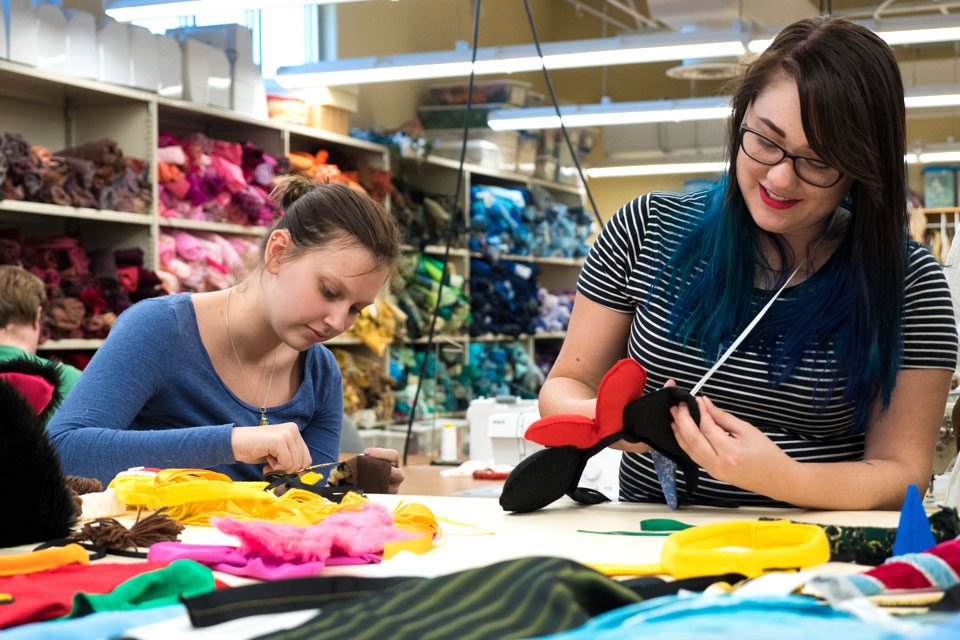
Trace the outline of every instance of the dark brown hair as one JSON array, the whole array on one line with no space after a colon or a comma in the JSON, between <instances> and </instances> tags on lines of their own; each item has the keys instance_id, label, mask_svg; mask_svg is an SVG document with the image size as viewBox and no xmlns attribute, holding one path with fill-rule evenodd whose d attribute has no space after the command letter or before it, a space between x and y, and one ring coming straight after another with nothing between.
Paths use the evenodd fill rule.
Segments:
<instances>
[{"instance_id":1,"label":"dark brown hair","mask_svg":"<svg viewBox=\"0 0 960 640\"><path fill-rule=\"evenodd\" d=\"M262 261L271 232L284 229L291 235L292 251L283 256L285 260L294 258L311 250L321 248L337 242L355 242L369 251L379 267L392 267L401 252L401 234L395 219L378 203L365 194L340 184L320 184L305 176L291 176L282 180L271 194L284 213L261 242L259 255Z\"/></svg>"},{"instance_id":2,"label":"dark brown hair","mask_svg":"<svg viewBox=\"0 0 960 640\"><path fill-rule=\"evenodd\" d=\"M798 21L784 28L769 47L747 69L733 97L733 113L728 134L730 164L728 190L738 191L736 176L736 161L739 150L739 132L747 107L771 82L778 73L786 72L794 78L798 87L804 133L812 149L822 159L854 179L855 204L863 215L854 220L853 234L861 235L868 231L862 225L885 229L890 233L883 250L899 252L901 241L900 232L906 223L904 155L905 149L905 111L902 79L894 54L882 39L866 27L838 18L815 18Z\"/></svg>"}]
</instances>

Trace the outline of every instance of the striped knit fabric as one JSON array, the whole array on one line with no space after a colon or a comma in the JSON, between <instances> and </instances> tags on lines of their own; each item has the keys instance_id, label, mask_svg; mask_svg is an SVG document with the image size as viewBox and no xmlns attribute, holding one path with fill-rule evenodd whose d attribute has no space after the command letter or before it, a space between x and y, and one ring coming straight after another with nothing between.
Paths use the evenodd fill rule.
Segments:
<instances>
[{"instance_id":1,"label":"striped knit fabric","mask_svg":"<svg viewBox=\"0 0 960 640\"><path fill-rule=\"evenodd\" d=\"M960 583L960 538L939 544L925 552L908 554L892 557L884 564L863 573L846 576L849 583L861 593L868 596L877 595L890 590L935 589L946 590Z\"/></svg>"},{"instance_id":2,"label":"striped knit fabric","mask_svg":"<svg viewBox=\"0 0 960 640\"><path fill-rule=\"evenodd\" d=\"M670 337L668 318L676 300L659 289L650 292L659 271L676 248L684 233L703 215L708 192L686 194L650 193L627 204L607 223L592 248L578 281L578 293L607 308L634 316L627 345L628 355L638 361L647 372L647 390L659 389L672 377L681 388L691 389L708 369L700 350L692 346L685 349ZM864 434L851 435L854 406L841 398L846 379L840 375L838 387L827 399L823 411L815 410L813 399L816 380L831 379L837 367L831 353L807 352L788 379L774 389L768 381L768 365L762 355L742 346L723 364L702 390L717 406L754 425L794 459L806 462L834 462L862 460L864 450ZM938 263L926 248L914 242L910 250L905 284L904 351L902 368L939 368L953 370L956 364L957 335L949 289ZM650 454L624 453L620 474L621 500L665 502ZM693 501L737 501L742 505L781 506L785 505L702 474ZM758 291L754 303L758 311L769 294ZM789 286L774 304L783 304L792 298ZM682 474L677 478L677 491L683 493L685 486Z\"/></svg>"},{"instance_id":3,"label":"striped knit fabric","mask_svg":"<svg viewBox=\"0 0 960 640\"><path fill-rule=\"evenodd\" d=\"M576 628L599 614L641 600L635 592L598 572L570 560L558 558L530 557L503 562L394 588L340 605L335 596L320 606L321 614L299 627L265 636L258 640L381 640L432 640L454 638L461 640L504 640L536 637Z\"/></svg>"}]
</instances>

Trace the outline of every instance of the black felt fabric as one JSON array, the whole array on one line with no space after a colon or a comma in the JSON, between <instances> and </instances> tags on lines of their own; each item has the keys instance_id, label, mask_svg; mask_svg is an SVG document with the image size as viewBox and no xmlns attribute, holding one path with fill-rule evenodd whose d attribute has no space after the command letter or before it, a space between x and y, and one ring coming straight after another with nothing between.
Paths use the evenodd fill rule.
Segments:
<instances>
[{"instance_id":1,"label":"black felt fabric","mask_svg":"<svg viewBox=\"0 0 960 640\"><path fill-rule=\"evenodd\" d=\"M685 487L683 495L678 497L678 502L682 504L689 501L698 484L699 474L699 467L679 445L670 426L673 420L669 409L682 403L686 405L695 422L699 423L700 417L696 401L690 393L677 387L665 387L653 393L645 395L627 404L624 410L624 439L649 445L656 451L673 460L684 475Z\"/></svg>"},{"instance_id":2,"label":"black felt fabric","mask_svg":"<svg viewBox=\"0 0 960 640\"><path fill-rule=\"evenodd\" d=\"M591 448L584 450L571 446L552 447L537 452L521 461L508 476L500 497L500 505L505 511L526 512L543 508L566 494L581 504L597 504L610 499L595 490L576 487L588 459L618 440L647 444L677 463L685 478L685 492L679 498L681 503L688 502L698 483L699 467L679 446L670 427L672 420L669 409L684 402L696 422L701 418L694 397L688 392L676 387L666 387L628 403L624 409L623 418L624 430L606 437Z\"/></svg>"},{"instance_id":3,"label":"black felt fabric","mask_svg":"<svg viewBox=\"0 0 960 640\"><path fill-rule=\"evenodd\" d=\"M72 495L66 484L58 456L47 438L45 427L47 419L62 398L59 392L60 377L55 365L24 358L0 363L0 373L15 372L41 376L54 386L54 396L47 408L38 416L26 399L11 382L0 379L0 485L7 487L3 504L10 517L0 529L0 547L10 547L64 537L69 534L76 519L76 513Z\"/></svg>"}]
</instances>

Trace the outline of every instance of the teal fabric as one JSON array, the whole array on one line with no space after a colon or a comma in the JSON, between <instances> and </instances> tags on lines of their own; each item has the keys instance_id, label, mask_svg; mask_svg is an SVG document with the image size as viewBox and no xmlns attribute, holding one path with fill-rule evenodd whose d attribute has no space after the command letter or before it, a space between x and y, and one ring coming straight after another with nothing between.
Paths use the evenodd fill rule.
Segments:
<instances>
[{"instance_id":1,"label":"teal fabric","mask_svg":"<svg viewBox=\"0 0 960 640\"><path fill-rule=\"evenodd\" d=\"M811 598L796 596L772 596L742 597L731 595L693 595L667 596L620 608L600 615L577 629L545 637L555 640L613 640L639 638L646 640L808 640L812 638L855 638L859 640L904 640L904 635L863 621L849 614L834 609Z\"/></svg>"},{"instance_id":2,"label":"teal fabric","mask_svg":"<svg viewBox=\"0 0 960 640\"><path fill-rule=\"evenodd\" d=\"M156 623L187 614L184 605L177 604L158 608L132 611L108 611L93 614L79 618L36 623L5 630L2 634L4 640L95 640L118 637L128 630L144 625Z\"/></svg>"}]
</instances>

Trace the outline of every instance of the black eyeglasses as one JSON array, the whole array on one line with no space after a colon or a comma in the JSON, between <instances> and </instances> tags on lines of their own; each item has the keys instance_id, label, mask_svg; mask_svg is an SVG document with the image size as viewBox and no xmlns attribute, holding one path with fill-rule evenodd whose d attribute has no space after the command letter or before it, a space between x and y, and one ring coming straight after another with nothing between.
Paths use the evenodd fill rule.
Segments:
<instances>
[{"instance_id":1,"label":"black eyeglasses","mask_svg":"<svg viewBox=\"0 0 960 640\"><path fill-rule=\"evenodd\" d=\"M829 188L838 183L843 176L841 171L824 163L817 159L791 154L769 138L760 133L745 126L741 126L740 133L740 146L746 155L757 162L769 166L777 165L785 158L789 158L792 162L795 173L803 181L814 186L822 188Z\"/></svg>"}]
</instances>

